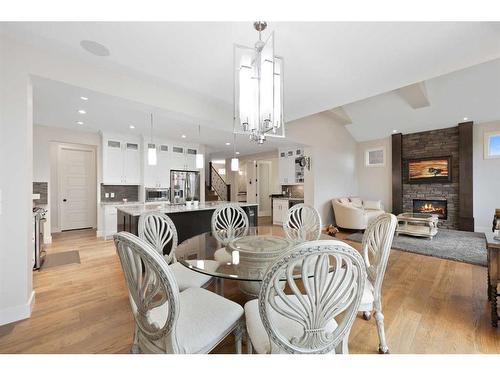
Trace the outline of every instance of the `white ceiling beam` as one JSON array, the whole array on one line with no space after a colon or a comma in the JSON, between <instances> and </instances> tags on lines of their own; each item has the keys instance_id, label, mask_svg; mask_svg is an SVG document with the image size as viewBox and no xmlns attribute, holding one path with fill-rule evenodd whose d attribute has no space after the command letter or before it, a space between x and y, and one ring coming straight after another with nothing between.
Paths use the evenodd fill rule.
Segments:
<instances>
[{"instance_id":1,"label":"white ceiling beam","mask_svg":"<svg viewBox=\"0 0 500 375\"><path fill-rule=\"evenodd\" d=\"M339 124L344 126L347 125L352 124L352 121L350 117L342 106L340 106L324 112L327 115L332 118Z\"/></svg>"},{"instance_id":2,"label":"white ceiling beam","mask_svg":"<svg viewBox=\"0 0 500 375\"><path fill-rule=\"evenodd\" d=\"M413 84L397 89L396 92L414 109L422 108L424 107L428 107L430 104L427 93L426 87L424 81L417 83Z\"/></svg>"}]
</instances>

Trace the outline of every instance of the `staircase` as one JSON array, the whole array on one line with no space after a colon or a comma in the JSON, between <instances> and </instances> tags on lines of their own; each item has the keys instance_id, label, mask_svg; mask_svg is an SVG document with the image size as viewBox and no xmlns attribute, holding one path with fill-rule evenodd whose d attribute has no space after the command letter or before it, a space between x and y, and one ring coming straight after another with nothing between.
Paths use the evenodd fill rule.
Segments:
<instances>
[{"instance_id":1,"label":"staircase","mask_svg":"<svg viewBox=\"0 0 500 375\"><path fill-rule=\"evenodd\" d=\"M231 193L231 186L225 182L225 180L221 177L217 171L213 166L211 162L209 164L209 184L206 190L206 194L205 199L206 201L211 200L210 198L214 198L214 194L217 199L213 199L213 200L230 201Z\"/></svg>"},{"instance_id":2,"label":"staircase","mask_svg":"<svg viewBox=\"0 0 500 375\"><path fill-rule=\"evenodd\" d=\"M219 201L221 200L215 191L210 188L209 185L205 185L205 201Z\"/></svg>"}]
</instances>

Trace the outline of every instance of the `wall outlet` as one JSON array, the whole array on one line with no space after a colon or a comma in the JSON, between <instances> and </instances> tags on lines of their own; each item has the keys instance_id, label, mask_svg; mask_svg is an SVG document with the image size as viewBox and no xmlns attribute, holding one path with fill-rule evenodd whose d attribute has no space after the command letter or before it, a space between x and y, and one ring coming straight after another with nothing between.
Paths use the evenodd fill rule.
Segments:
<instances>
[{"instance_id":1,"label":"wall outlet","mask_svg":"<svg viewBox=\"0 0 500 375\"><path fill-rule=\"evenodd\" d=\"M110 193L111 198L114 198L115 197L115 193L113 192Z\"/></svg>"},{"instance_id":2,"label":"wall outlet","mask_svg":"<svg viewBox=\"0 0 500 375\"><path fill-rule=\"evenodd\" d=\"M109 195L109 193L105 193L105 198L109 198L110 193Z\"/></svg>"}]
</instances>

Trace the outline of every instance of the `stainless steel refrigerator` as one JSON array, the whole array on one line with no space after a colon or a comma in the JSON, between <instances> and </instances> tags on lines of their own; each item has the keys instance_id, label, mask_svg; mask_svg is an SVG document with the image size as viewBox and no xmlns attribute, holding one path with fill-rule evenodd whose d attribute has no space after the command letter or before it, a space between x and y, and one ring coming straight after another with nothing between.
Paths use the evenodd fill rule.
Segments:
<instances>
[{"instance_id":1,"label":"stainless steel refrigerator","mask_svg":"<svg viewBox=\"0 0 500 375\"><path fill-rule=\"evenodd\" d=\"M184 203L191 200L200 200L200 176L199 172L193 171L189 171L171 170L170 175L170 181L171 203Z\"/></svg>"}]
</instances>

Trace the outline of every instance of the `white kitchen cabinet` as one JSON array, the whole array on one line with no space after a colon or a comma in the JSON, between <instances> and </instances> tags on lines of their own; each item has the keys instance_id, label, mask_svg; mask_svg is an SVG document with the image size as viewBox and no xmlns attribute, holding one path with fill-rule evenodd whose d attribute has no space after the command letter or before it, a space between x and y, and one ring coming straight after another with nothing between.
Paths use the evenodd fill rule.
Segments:
<instances>
[{"instance_id":1,"label":"white kitchen cabinet","mask_svg":"<svg viewBox=\"0 0 500 375\"><path fill-rule=\"evenodd\" d=\"M177 170L197 170L196 165L196 156L198 152L198 148L193 146L188 146L177 144L173 144L171 153L172 157L171 162L171 168Z\"/></svg>"},{"instance_id":2,"label":"white kitchen cabinet","mask_svg":"<svg viewBox=\"0 0 500 375\"><path fill-rule=\"evenodd\" d=\"M284 199L275 199L277 198L273 199L273 224L276 225L282 225L289 206L289 201Z\"/></svg>"},{"instance_id":3,"label":"white kitchen cabinet","mask_svg":"<svg viewBox=\"0 0 500 375\"><path fill-rule=\"evenodd\" d=\"M144 186L150 188L168 188L170 185L170 173L171 155L170 151L171 145L164 142L155 143L145 142L144 145ZM148 148L155 148L157 153L157 165L148 165Z\"/></svg>"},{"instance_id":4,"label":"white kitchen cabinet","mask_svg":"<svg viewBox=\"0 0 500 375\"><path fill-rule=\"evenodd\" d=\"M140 184L141 176L140 160L141 160L139 141L135 140L103 135L102 138L102 162L103 184L123 184L136 185Z\"/></svg>"},{"instance_id":5,"label":"white kitchen cabinet","mask_svg":"<svg viewBox=\"0 0 500 375\"><path fill-rule=\"evenodd\" d=\"M303 183L303 173L298 173L295 162L296 158L303 156L303 150L300 148L289 148L287 149L280 149L279 152L278 157L279 181L280 185L295 185Z\"/></svg>"},{"instance_id":6,"label":"white kitchen cabinet","mask_svg":"<svg viewBox=\"0 0 500 375\"><path fill-rule=\"evenodd\" d=\"M115 206L109 205L105 205L103 208L104 224L104 228L103 233L105 241L106 240L117 232L117 209Z\"/></svg>"}]
</instances>

